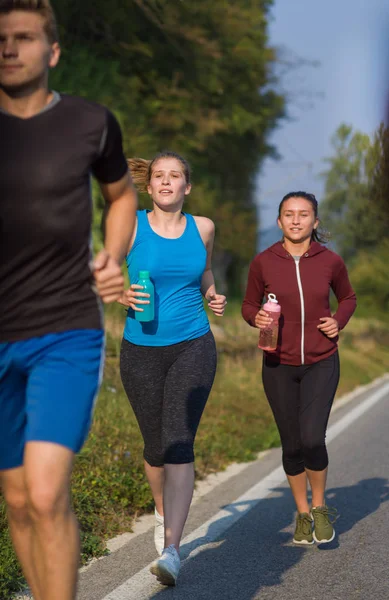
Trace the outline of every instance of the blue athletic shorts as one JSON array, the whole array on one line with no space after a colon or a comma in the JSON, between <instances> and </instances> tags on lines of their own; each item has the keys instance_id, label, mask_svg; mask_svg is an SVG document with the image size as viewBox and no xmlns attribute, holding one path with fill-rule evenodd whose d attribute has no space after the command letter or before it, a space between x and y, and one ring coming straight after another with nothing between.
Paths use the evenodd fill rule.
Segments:
<instances>
[{"instance_id":1,"label":"blue athletic shorts","mask_svg":"<svg viewBox=\"0 0 389 600\"><path fill-rule=\"evenodd\" d=\"M32 441L40 441L58 444L66 447L76 453L80 450L87 437L91 423L94 406L100 383L104 359L104 334L102 330L78 330L63 332L11 343L0 343L0 470L10 469L22 466L25 443Z\"/></svg>"}]
</instances>

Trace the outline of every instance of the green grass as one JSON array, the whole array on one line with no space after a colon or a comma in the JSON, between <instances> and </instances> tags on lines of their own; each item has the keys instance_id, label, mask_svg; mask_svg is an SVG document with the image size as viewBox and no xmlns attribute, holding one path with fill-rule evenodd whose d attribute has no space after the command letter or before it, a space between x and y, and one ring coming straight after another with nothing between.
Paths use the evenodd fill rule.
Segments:
<instances>
[{"instance_id":1,"label":"green grass","mask_svg":"<svg viewBox=\"0 0 389 600\"><path fill-rule=\"evenodd\" d=\"M4 503L0 502L0 600L8 600L12 597L13 593L19 591L23 586L24 582L19 565L15 557L10 538L8 532L5 509Z\"/></svg>"},{"instance_id":2,"label":"green grass","mask_svg":"<svg viewBox=\"0 0 389 600\"><path fill-rule=\"evenodd\" d=\"M73 502L82 529L82 563L86 562L93 556L102 556L106 552L105 543L108 538L130 529L135 516L153 509L152 498L144 475L142 456L142 440L134 417L122 387L118 370L118 360L123 323L125 314L123 308L116 306L107 310L107 358L104 380L97 405L93 427L87 443L77 459L73 479ZM230 301L225 319L211 318L212 323L224 329L217 331L219 358L217 377L199 429L196 444L196 473L198 478L225 468L230 462L253 460L259 451L279 444L279 438L261 384L261 354L256 348L258 332L246 325L240 316L240 305ZM358 385L366 383L389 370L389 323L367 318L354 318L342 335L340 347L342 373L338 396L350 391ZM20 571L12 550L6 526L4 506L0 502L0 600L9 600L22 583Z\"/></svg>"},{"instance_id":3,"label":"green grass","mask_svg":"<svg viewBox=\"0 0 389 600\"><path fill-rule=\"evenodd\" d=\"M359 385L368 383L384 373L389 371L389 322L385 323L372 318L370 319L354 318L342 334L340 344L341 370L341 377L338 392L338 396L347 392Z\"/></svg>"}]
</instances>

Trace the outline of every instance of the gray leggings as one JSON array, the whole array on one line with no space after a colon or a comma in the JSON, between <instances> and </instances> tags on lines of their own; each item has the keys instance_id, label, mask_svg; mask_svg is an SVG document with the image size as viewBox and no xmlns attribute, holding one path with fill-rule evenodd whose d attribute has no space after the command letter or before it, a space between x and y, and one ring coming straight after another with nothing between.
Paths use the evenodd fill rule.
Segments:
<instances>
[{"instance_id":1,"label":"gray leggings","mask_svg":"<svg viewBox=\"0 0 389 600\"><path fill-rule=\"evenodd\" d=\"M209 332L199 338L168 346L156 347L134 345L123 338L120 359L120 368L123 385L135 414L144 440L144 459L152 466L162 466L166 464L182 464L194 462L194 441L201 417L214 381L217 360L215 343L213 333Z\"/></svg>"}]
</instances>

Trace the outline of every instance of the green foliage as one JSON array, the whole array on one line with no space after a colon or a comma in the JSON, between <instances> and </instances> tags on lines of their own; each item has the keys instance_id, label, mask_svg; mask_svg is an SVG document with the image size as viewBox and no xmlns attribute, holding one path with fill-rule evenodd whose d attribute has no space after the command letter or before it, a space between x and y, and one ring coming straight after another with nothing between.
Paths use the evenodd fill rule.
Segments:
<instances>
[{"instance_id":1,"label":"green foliage","mask_svg":"<svg viewBox=\"0 0 389 600\"><path fill-rule=\"evenodd\" d=\"M376 216L380 221L381 231L384 237L389 237L389 147L389 128L381 125L376 135L374 172L372 178L372 194L371 194L376 212Z\"/></svg>"},{"instance_id":2,"label":"green foliage","mask_svg":"<svg viewBox=\"0 0 389 600\"><path fill-rule=\"evenodd\" d=\"M354 132L350 126L341 125L336 132L332 139L334 151L334 156L326 160L330 168L323 174L326 182L325 191L325 196L320 206L321 216L325 225L330 231L340 252L346 259L356 254L359 249L373 247L382 235L381 223L371 196L372 181L379 151L379 145L377 137L372 141L367 135L358 132Z\"/></svg>"},{"instance_id":3,"label":"green foliage","mask_svg":"<svg viewBox=\"0 0 389 600\"><path fill-rule=\"evenodd\" d=\"M375 315L377 310L380 313L389 311L389 280L388 276L389 254L389 238L383 240L372 252L361 251L358 255L351 272L352 281L358 298L362 299L365 307L370 309L372 315Z\"/></svg>"},{"instance_id":4,"label":"green foliage","mask_svg":"<svg viewBox=\"0 0 389 600\"><path fill-rule=\"evenodd\" d=\"M267 16L272 0L169 1L165 0L97 0L93 3L76 0L52 0L61 26L63 57L52 77L52 86L68 93L79 94L107 105L115 112L123 128L125 150L128 156L153 157L156 152L168 148L185 156L192 164L195 184L187 206L189 212L206 215L215 221L217 227L216 252L225 253L235 261L248 261L255 251L256 233L256 218L252 195L255 176L263 159L273 151L266 139L284 113L284 99L272 89L275 53L267 44ZM96 199L95 237L100 237L101 200ZM236 244L237 235L244 243Z\"/></svg>"},{"instance_id":5,"label":"green foliage","mask_svg":"<svg viewBox=\"0 0 389 600\"><path fill-rule=\"evenodd\" d=\"M350 126L340 125L333 138L334 156L326 160L330 167L324 174L326 182L326 194L320 206L322 216L326 226L329 226L338 250L351 263L351 280L357 292L358 302L365 306L382 312L389 308L389 290L387 272L389 257L389 130L381 125L372 139L359 132L354 132Z\"/></svg>"},{"instance_id":6,"label":"green foliage","mask_svg":"<svg viewBox=\"0 0 389 600\"><path fill-rule=\"evenodd\" d=\"M8 600L13 593L22 589L24 582L17 559L13 550L8 530L5 507L4 503L0 500L0 600Z\"/></svg>"},{"instance_id":7,"label":"green foliage","mask_svg":"<svg viewBox=\"0 0 389 600\"><path fill-rule=\"evenodd\" d=\"M322 219L329 228L342 255L347 258L353 256L361 249L372 249L383 239L388 236L389 214L388 192L389 188L388 160L389 156L389 131L382 124L371 140L368 136L359 132L354 132L351 126L341 124L332 139L334 156L326 160L330 167L323 174L326 183L325 196L320 206Z\"/></svg>"}]
</instances>

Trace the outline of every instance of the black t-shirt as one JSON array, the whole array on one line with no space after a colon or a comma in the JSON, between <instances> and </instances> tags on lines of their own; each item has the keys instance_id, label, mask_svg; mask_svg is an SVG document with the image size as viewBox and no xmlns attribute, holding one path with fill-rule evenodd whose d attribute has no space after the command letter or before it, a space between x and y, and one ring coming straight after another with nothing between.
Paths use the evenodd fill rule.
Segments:
<instances>
[{"instance_id":1,"label":"black t-shirt","mask_svg":"<svg viewBox=\"0 0 389 600\"><path fill-rule=\"evenodd\" d=\"M128 168L123 152L120 127L112 114L103 107L80 98L63 95L59 97L45 110L29 119L22 119L0 111L0 342L11 342L52 333L77 329L94 329L102 327L102 314L100 302L94 290L93 279L90 267L92 207L90 173L103 183L111 183L123 178Z\"/></svg>"}]
</instances>

